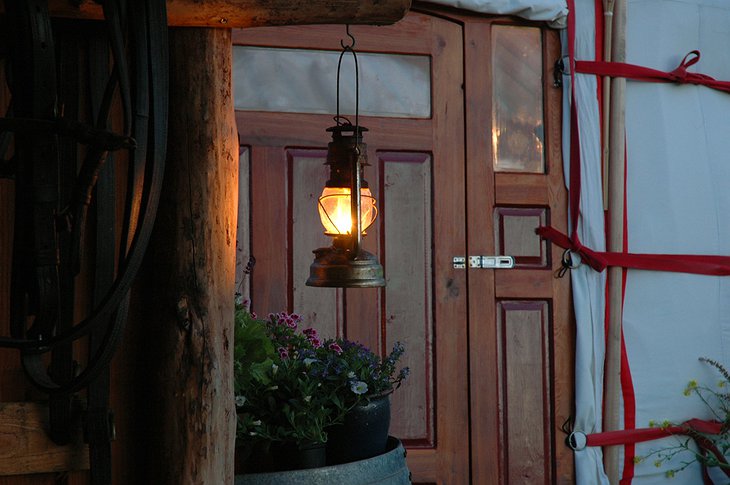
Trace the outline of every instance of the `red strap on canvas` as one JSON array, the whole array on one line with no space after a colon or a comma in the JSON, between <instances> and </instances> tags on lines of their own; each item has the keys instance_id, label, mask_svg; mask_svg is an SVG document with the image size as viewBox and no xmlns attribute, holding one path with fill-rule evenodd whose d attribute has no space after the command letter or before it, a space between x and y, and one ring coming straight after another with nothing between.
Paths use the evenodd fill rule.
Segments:
<instances>
[{"instance_id":1,"label":"red strap on canvas","mask_svg":"<svg viewBox=\"0 0 730 485\"><path fill-rule=\"evenodd\" d=\"M571 238L549 226L538 227L536 233L540 236L563 248L579 255L582 263L585 263L595 270L601 272L608 266L616 266L635 269L676 272L717 276L730 276L730 256L705 255L667 254L648 254L605 252L598 252L584 246L575 238Z\"/></svg>"},{"instance_id":2,"label":"red strap on canvas","mask_svg":"<svg viewBox=\"0 0 730 485\"><path fill-rule=\"evenodd\" d=\"M719 81L707 75L687 72L687 68L697 63L700 59L701 55L698 50L693 50L685 56L677 68L670 72L666 72L632 64L613 62L589 61L575 61L575 68L577 72L603 76L622 77L639 81L656 82L670 82L682 84L690 84L701 85L725 92L730 92L730 81Z\"/></svg>"},{"instance_id":3,"label":"red strap on canvas","mask_svg":"<svg viewBox=\"0 0 730 485\"><path fill-rule=\"evenodd\" d=\"M690 437L695 441L703 455L712 454L722 466L718 467L730 478L730 466L721 452L706 435L720 435L723 431L723 423L719 422L696 419L691 419L679 425L664 427L644 428L613 431L589 434L585 436L585 446L606 446L630 444L649 441L674 435L685 435ZM706 483L712 483L705 468L702 473Z\"/></svg>"},{"instance_id":4,"label":"red strap on canvas","mask_svg":"<svg viewBox=\"0 0 730 485\"><path fill-rule=\"evenodd\" d=\"M711 435L719 435L722 431L723 423L719 422L696 419L691 419L680 425L661 427L631 429L594 433L586 435L586 446L608 446L635 443L649 441L674 435L688 435L693 436L699 433Z\"/></svg>"}]
</instances>

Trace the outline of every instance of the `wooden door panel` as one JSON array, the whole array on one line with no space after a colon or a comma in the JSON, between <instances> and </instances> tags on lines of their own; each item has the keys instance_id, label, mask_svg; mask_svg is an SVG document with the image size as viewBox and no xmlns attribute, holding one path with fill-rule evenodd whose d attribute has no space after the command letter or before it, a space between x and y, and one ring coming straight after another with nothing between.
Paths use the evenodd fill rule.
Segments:
<instances>
[{"instance_id":1,"label":"wooden door panel","mask_svg":"<svg viewBox=\"0 0 730 485\"><path fill-rule=\"evenodd\" d=\"M548 244L538 236L535 231L538 227L547 225L548 217L548 209L543 207L503 207L497 206L494 211L495 225L495 240L496 254L513 256L516 268L549 268L549 255L546 250Z\"/></svg>"},{"instance_id":2,"label":"wooden door panel","mask_svg":"<svg viewBox=\"0 0 730 485\"><path fill-rule=\"evenodd\" d=\"M423 54L431 57L432 89L432 116L429 120L360 116L360 124L370 129L364 136L371 165L364 171L376 198L380 216L363 240L365 248L377 255L384 266L388 286L384 289L356 289L338 290L304 287L314 248L330 244L317 221L316 200L328 174L321 161L329 136L324 129L333 124L331 116L314 114L247 112L236 112L241 142L251 150L251 250L257 261L252 276L252 305L260 313L285 309L299 312L326 335L343 335L386 354L398 340L407 346L402 364L411 367L411 376L394 395L391 433L403 439L409 450L408 463L415 483L469 483L466 309L466 274L452 268L451 257L464 253L465 242L462 36L459 24L415 13L395 27L351 27L359 50ZM235 42L256 45L337 49L345 29L341 27L260 29L234 34Z\"/></svg>"},{"instance_id":3,"label":"wooden door panel","mask_svg":"<svg viewBox=\"0 0 730 485\"><path fill-rule=\"evenodd\" d=\"M432 279L431 175L432 167L430 154L407 152L380 152L377 157L383 174L381 211L382 224L388 228L385 239L386 290L384 305L387 340L386 347L391 348L396 341L402 342L408 350L402 362L411 369L408 384L393 395L394 414L391 432L410 446L434 446L433 419L433 311Z\"/></svg>"},{"instance_id":4,"label":"wooden door panel","mask_svg":"<svg viewBox=\"0 0 730 485\"><path fill-rule=\"evenodd\" d=\"M547 301L524 301L508 300L497 303L497 315L498 349L500 369L500 403L503 417L500 433L503 444L503 462L505 466L504 483L551 484L553 434L550 397L551 368L549 306Z\"/></svg>"}]
</instances>

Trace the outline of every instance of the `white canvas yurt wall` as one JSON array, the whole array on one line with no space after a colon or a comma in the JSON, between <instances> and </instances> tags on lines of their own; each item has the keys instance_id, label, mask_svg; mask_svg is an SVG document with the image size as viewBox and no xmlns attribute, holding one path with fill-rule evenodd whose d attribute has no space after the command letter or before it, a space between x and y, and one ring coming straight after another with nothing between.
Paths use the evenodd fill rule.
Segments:
<instances>
[{"instance_id":1,"label":"white canvas yurt wall","mask_svg":"<svg viewBox=\"0 0 730 485\"><path fill-rule=\"evenodd\" d=\"M626 95L626 188L625 241L627 253L730 256L730 94L703 86L627 80ZM708 407L696 396L682 393L690 380L713 387L721 378L710 366L697 360L703 356L730 363L730 280L726 277L628 268L625 275L620 414L623 428L641 428L667 420L679 423L691 418L713 419ZM689 51L700 50L701 60L688 70L730 81L730 1L628 0L627 15L626 62L663 71L673 71ZM588 433L600 431L602 419L605 310L605 274L583 265L572 271L577 327L576 362L576 430ZM598 76L574 73L574 107L578 118L581 190L578 235L583 245L598 251L604 251L604 215L602 207ZM677 438L673 437L625 446L619 459L621 483L646 485L667 483L666 472L693 458L688 454L679 455L672 461L655 466L655 457L638 461L655 450L675 445ZM565 43L573 42L575 60L595 60L597 23L602 17L602 1L577 0L568 3L574 23ZM575 453L578 484L606 483L600 447L589 447ZM700 467L693 465L673 478L671 484L702 484ZM566 136L570 137L570 108L566 108ZM566 140L566 174L570 161L570 141ZM568 82L565 100L571 100Z\"/></svg>"}]
</instances>

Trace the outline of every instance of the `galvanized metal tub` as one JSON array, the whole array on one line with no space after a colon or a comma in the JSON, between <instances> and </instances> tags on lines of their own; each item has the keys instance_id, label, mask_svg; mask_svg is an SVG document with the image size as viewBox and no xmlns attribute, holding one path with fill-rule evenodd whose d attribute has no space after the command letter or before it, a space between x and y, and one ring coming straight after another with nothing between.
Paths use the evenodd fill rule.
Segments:
<instances>
[{"instance_id":1,"label":"galvanized metal tub","mask_svg":"<svg viewBox=\"0 0 730 485\"><path fill-rule=\"evenodd\" d=\"M303 470L237 475L235 479L235 485L377 485L410 485L410 473L405 462L405 451L399 440L393 437L389 437L386 452L382 454L368 459L337 465Z\"/></svg>"}]
</instances>

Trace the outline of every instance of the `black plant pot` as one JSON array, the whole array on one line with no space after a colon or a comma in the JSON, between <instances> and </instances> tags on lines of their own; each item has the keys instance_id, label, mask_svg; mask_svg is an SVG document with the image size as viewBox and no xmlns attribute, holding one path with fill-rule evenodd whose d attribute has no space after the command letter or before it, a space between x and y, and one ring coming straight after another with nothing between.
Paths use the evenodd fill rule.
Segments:
<instances>
[{"instance_id":1,"label":"black plant pot","mask_svg":"<svg viewBox=\"0 0 730 485\"><path fill-rule=\"evenodd\" d=\"M281 471L290 470L308 469L322 467L326 465L326 447L325 443L309 443L297 445L296 443L282 443L277 446L272 446L272 453L277 466L276 469Z\"/></svg>"},{"instance_id":2,"label":"black plant pot","mask_svg":"<svg viewBox=\"0 0 730 485\"><path fill-rule=\"evenodd\" d=\"M328 438L327 445L327 464L334 465L366 459L379 455L385 452L388 436L390 420L390 401L389 396L372 399L369 403L357 406L346 414L343 424L334 426L327 429Z\"/></svg>"},{"instance_id":3,"label":"black plant pot","mask_svg":"<svg viewBox=\"0 0 730 485\"><path fill-rule=\"evenodd\" d=\"M239 467L237 473L260 473L306 469L322 467L326 465L326 447L324 443L309 443L298 445L293 442L277 442L259 441L253 448L246 458L243 466Z\"/></svg>"}]
</instances>

